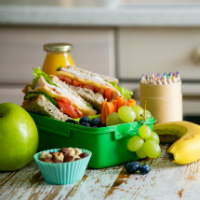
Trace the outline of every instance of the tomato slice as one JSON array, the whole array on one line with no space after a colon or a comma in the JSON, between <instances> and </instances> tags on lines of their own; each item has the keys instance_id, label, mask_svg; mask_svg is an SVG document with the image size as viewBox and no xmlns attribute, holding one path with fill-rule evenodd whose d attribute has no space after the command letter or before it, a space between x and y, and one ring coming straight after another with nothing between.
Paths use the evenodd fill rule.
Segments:
<instances>
[{"instance_id":1,"label":"tomato slice","mask_svg":"<svg viewBox=\"0 0 200 200\"><path fill-rule=\"evenodd\" d=\"M112 93L110 88L107 88L105 91L105 98L107 98L107 101L110 101L112 97Z\"/></svg>"},{"instance_id":2,"label":"tomato slice","mask_svg":"<svg viewBox=\"0 0 200 200\"><path fill-rule=\"evenodd\" d=\"M94 93L95 89L95 88L90 85L83 85L82 88L86 88L93 91Z\"/></svg>"},{"instance_id":3,"label":"tomato slice","mask_svg":"<svg viewBox=\"0 0 200 200\"><path fill-rule=\"evenodd\" d=\"M104 89L102 88L95 88L95 92L97 92L103 95L104 95Z\"/></svg>"},{"instance_id":4,"label":"tomato slice","mask_svg":"<svg viewBox=\"0 0 200 200\"><path fill-rule=\"evenodd\" d=\"M64 97L63 96L61 101L68 105L69 105L73 104L66 98Z\"/></svg>"},{"instance_id":5,"label":"tomato slice","mask_svg":"<svg viewBox=\"0 0 200 200\"><path fill-rule=\"evenodd\" d=\"M58 78L62 81L66 82L67 84L72 85L73 82L71 78L61 75L57 75Z\"/></svg>"},{"instance_id":6,"label":"tomato slice","mask_svg":"<svg viewBox=\"0 0 200 200\"><path fill-rule=\"evenodd\" d=\"M56 100L55 98L55 100L58 104L61 111L66 114L72 117L73 118L79 118L83 115L81 114L82 112L75 108L71 106L71 102L67 99L63 97L61 101L60 100Z\"/></svg>"},{"instance_id":7,"label":"tomato slice","mask_svg":"<svg viewBox=\"0 0 200 200\"><path fill-rule=\"evenodd\" d=\"M76 87L81 87L85 85L81 82L77 80L73 80L73 85Z\"/></svg>"},{"instance_id":8,"label":"tomato slice","mask_svg":"<svg viewBox=\"0 0 200 200\"><path fill-rule=\"evenodd\" d=\"M66 76L64 81L68 84L71 85L72 85L73 81L71 78L67 77Z\"/></svg>"},{"instance_id":9,"label":"tomato slice","mask_svg":"<svg viewBox=\"0 0 200 200\"><path fill-rule=\"evenodd\" d=\"M65 76L61 75L57 75L57 76L61 81L65 81Z\"/></svg>"}]
</instances>

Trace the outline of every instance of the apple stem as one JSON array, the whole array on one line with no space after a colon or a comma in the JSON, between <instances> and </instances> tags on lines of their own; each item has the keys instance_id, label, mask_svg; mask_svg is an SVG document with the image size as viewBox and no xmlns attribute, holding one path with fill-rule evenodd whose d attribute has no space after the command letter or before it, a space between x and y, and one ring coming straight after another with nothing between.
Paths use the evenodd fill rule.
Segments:
<instances>
[{"instance_id":1,"label":"apple stem","mask_svg":"<svg viewBox=\"0 0 200 200\"><path fill-rule=\"evenodd\" d=\"M4 115L0 115L0 118L4 117L2 116Z\"/></svg>"}]
</instances>

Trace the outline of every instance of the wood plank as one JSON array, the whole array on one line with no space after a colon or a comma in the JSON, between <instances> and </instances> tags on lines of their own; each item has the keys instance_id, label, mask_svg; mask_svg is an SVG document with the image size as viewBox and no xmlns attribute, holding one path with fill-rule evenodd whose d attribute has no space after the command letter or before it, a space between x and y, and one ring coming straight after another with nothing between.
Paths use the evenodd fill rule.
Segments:
<instances>
[{"instance_id":1,"label":"wood plank","mask_svg":"<svg viewBox=\"0 0 200 200\"><path fill-rule=\"evenodd\" d=\"M119 165L121 166L112 167L99 170L94 170L96 169L91 170L87 170L86 175L87 177L84 182L74 187L72 191L66 196L66 199L75 200L80 199L78 200L85 199L92 199L99 200L104 199L105 196L109 189L110 188L120 172L123 168L123 165Z\"/></svg>"},{"instance_id":2,"label":"wood plank","mask_svg":"<svg viewBox=\"0 0 200 200\"><path fill-rule=\"evenodd\" d=\"M200 175L198 172L200 169L200 160L188 165L184 165L182 166L171 163L165 158L166 154L167 146L162 146L162 153L159 159L146 159L140 162L141 164L145 163L150 165L151 169L152 169L149 174L145 175L136 174L126 175L125 169L123 169L111 188L108 192L105 199L107 200L122 199L158 200L163 199L161 200L177 199L181 198L188 199L199 199L200 191L199 193L200 179Z\"/></svg>"},{"instance_id":3,"label":"wood plank","mask_svg":"<svg viewBox=\"0 0 200 200\"><path fill-rule=\"evenodd\" d=\"M13 200L18 199L22 200L33 199L65 199L61 197L65 196L71 189L72 189L75 184L67 185L51 185L45 182L39 169L36 165L35 161L33 161L21 170L14 172L12 172L10 176L12 176L9 180L9 181L4 180L4 183L2 180L2 183L0 191L0 195L2 199L6 199ZM4 173L6 174L9 172L0 172L0 178ZM9 176L7 179L8 180Z\"/></svg>"},{"instance_id":4,"label":"wood plank","mask_svg":"<svg viewBox=\"0 0 200 200\"><path fill-rule=\"evenodd\" d=\"M200 182L200 160L188 165L177 165L169 162L166 158L166 152L169 145L162 145L162 152L160 157L156 159L150 159L148 158L140 161L140 165L144 163L150 165L151 169L150 173L146 175L140 175L139 173L133 174L127 174L124 165L117 166L98 170L94 169L87 169L85 174L82 180L76 184L66 185L51 185L45 182L35 162L32 162L22 169L15 172L0 172L0 199L5 200L14 200L18 199L22 200L33 199L51 199L60 200L67 199L74 200L78 199L80 200L84 199L91 200L95 199L99 200L103 199L110 200L122 199L157 200L167 200L171 199L176 200L181 198L185 200L199 199L200 191L199 192Z\"/></svg>"},{"instance_id":5,"label":"wood plank","mask_svg":"<svg viewBox=\"0 0 200 200\"><path fill-rule=\"evenodd\" d=\"M31 199L66 199L103 199L110 187L113 183L123 167L123 165L99 170L87 169L87 170L82 180L76 184L64 185L51 185L45 182L43 178L41 173L36 165L37 164L33 161L21 170L14 172L0 172L0 199L7 199L11 200L18 199L22 200Z\"/></svg>"}]
</instances>

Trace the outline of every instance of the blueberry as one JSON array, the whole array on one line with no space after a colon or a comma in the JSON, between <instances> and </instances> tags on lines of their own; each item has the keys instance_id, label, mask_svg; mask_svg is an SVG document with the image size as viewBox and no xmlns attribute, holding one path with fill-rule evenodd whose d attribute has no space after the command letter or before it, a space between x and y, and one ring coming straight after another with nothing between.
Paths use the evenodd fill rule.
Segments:
<instances>
[{"instance_id":1,"label":"blueberry","mask_svg":"<svg viewBox=\"0 0 200 200\"><path fill-rule=\"evenodd\" d=\"M91 123L92 126L100 126L101 124L101 119L100 118L96 118L92 120Z\"/></svg>"},{"instance_id":2,"label":"blueberry","mask_svg":"<svg viewBox=\"0 0 200 200\"><path fill-rule=\"evenodd\" d=\"M151 169L149 165L145 164L144 164L139 168L141 169L139 169L141 174L143 175L148 173Z\"/></svg>"},{"instance_id":3,"label":"blueberry","mask_svg":"<svg viewBox=\"0 0 200 200\"><path fill-rule=\"evenodd\" d=\"M91 122L90 118L86 117L82 117L79 122L81 124L84 122L91 123Z\"/></svg>"},{"instance_id":4,"label":"blueberry","mask_svg":"<svg viewBox=\"0 0 200 200\"><path fill-rule=\"evenodd\" d=\"M91 127L90 123L86 122L82 122L81 124L82 125L80 126Z\"/></svg>"},{"instance_id":5,"label":"blueberry","mask_svg":"<svg viewBox=\"0 0 200 200\"><path fill-rule=\"evenodd\" d=\"M136 162L131 162L127 163L125 167L126 169L126 170L129 174L134 173L138 170L139 170L140 166L139 162L134 161Z\"/></svg>"},{"instance_id":6,"label":"blueberry","mask_svg":"<svg viewBox=\"0 0 200 200\"><path fill-rule=\"evenodd\" d=\"M75 124L79 125L78 124L76 121L69 119L64 122L66 122L74 124Z\"/></svg>"}]
</instances>

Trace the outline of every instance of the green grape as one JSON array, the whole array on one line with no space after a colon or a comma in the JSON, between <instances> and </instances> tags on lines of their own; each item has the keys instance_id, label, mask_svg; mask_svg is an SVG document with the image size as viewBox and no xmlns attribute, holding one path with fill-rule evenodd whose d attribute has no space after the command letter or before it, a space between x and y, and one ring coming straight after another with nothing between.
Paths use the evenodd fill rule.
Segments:
<instances>
[{"instance_id":1,"label":"green grape","mask_svg":"<svg viewBox=\"0 0 200 200\"><path fill-rule=\"evenodd\" d=\"M160 143L159 136L157 135L158 134L152 131L150 137L146 138L145 141L152 140L156 142L158 145Z\"/></svg>"},{"instance_id":2,"label":"green grape","mask_svg":"<svg viewBox=\"0 0 200 200\"><path fill-rule=\"evenodd\" d=\"M110 126L119 124L124 123L120 118L119 119L118 113L114 112L109 115L108 116L106 119L106 126Z\"/></svg>"},{"instance_id":3,"label":"green grape","mask_svg":"<svg viewBox=\"0 0 200 200\"><path fill-rule=\"evenodd\" d=\"M144 151L143 146L137 151L136 152L136 153L139 158L143 158L147 157L146 153Z\"/></svg>"},{"instance_id":4,"label":"green grape","mask_svg":"<svg viewBox=\"0 0 200 200\"><path fill-rule=\"evenodd\" d=\"M152 115L151 115L150 111L146 110L145 113L145 119L147 119L151 118Z\"/></svg>"},{"instance_id":5,"label":"green grape","mask_svg":"<svg viewBox=\"0 0 200 200\"><path fill-rule=\"evenodd\" d=\"M161 150L159 144L158 145L155 141L149 140L150 141L146 141L143 145L144 152L145 152L148 157L152 158L156 158L160 156L161 152Z\"/></svg>"},{"instance_id":6,"label":"green grape","mask_svg":"<svg viewBox=\"0 0 200 200\"><path fill-rule=\"evenodd\" d=\"M128 142L127 146L128 150L133 151L138 151L142 146L144 142L143 138L142 138L139 136L133 136Z\"/></svg>"},{"instance_id":7,"label":"green grape","mask_svg":"<svg viewBox=\"0 0 200 200\"><path fill-rule=\"evenodd\" d=\"M138 120L139 121L144 119L144 109L141 107L137 105L134 105L130 107L135 111L136 115L136 120ZM145 112L145 119L147 119L151 118L151 114L147 109Z\"/></svg>"},{"instance_id":8,"label":"green grape","mask_svg":"<svg viewBox=\"0 0 200 200\"><path fill-rule=\"evenodd\" d=\"M143 108L137 105L134 105L130 107L135 111L136 115L136 120L141 121L139 120L143 120L143 115L144 111Z\"/></svg>"},{"instance_id":9,"label":"green grape","mask_svg":"<svg viewBox=\"0 0 200 200\"><path fill-rule=\"evenodd\" d=\"M145 125L142 125L139 129L139 135L144 138L147 138L151 136L151 131L150 127L144 124Z\"/></svg>"},{"instance_id":10,"label":"green grape","mask_svg":"<svg viewBox=\"0 0 200 200\"><path fill-rule=\"evenodd\" d=\"M129 122L133 122L135 120L136 116L136 114L134 110L130 107L126 106L123 106L119 108L118 113L119 116L122 121L127 123Z\"/></svg>"}]
</instances>

